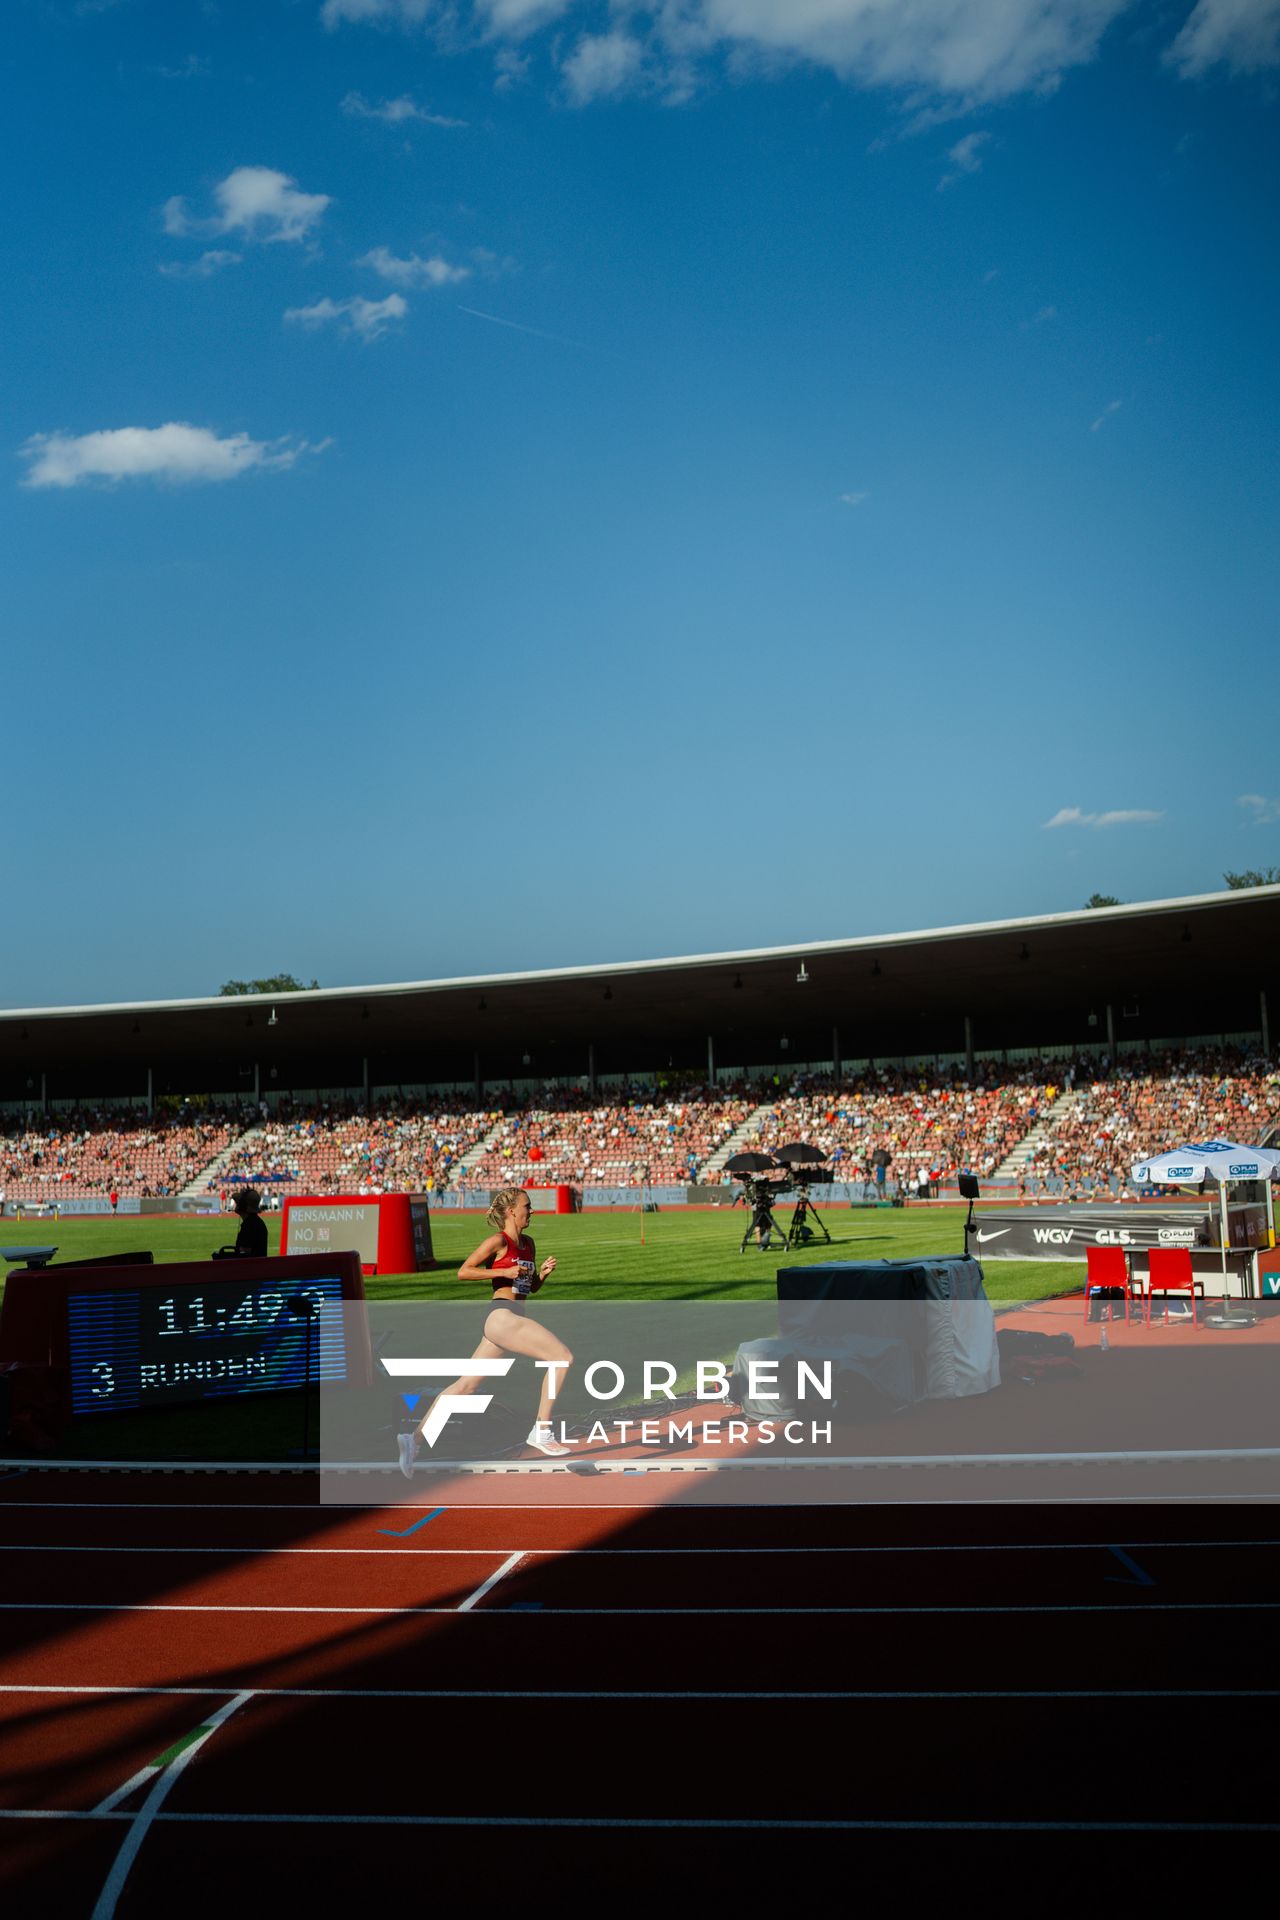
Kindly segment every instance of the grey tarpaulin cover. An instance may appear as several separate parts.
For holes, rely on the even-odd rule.
[[[907,1340],[851,1330],[832,1339],[813,1332],[744,1341],[735,1358],[732,1397],[749,1416],[766,1419],[784,1419],[800,1413],[813,1416],[829,1410],[811,1399],[806,1405],[796,1390],[797,1364],[801,1359],[818,1369],[823,1361],[831,1361],[836,1404],[846,1409],[881,1400],[883,1411],[911,1403],[919,1398],[913,1354]],[[748,1368],[751,1363],[775,1363],[776,1393],[752,1397],[748,1390]],[[857,1391],[849,1376],[856,1375],[870,1387],[871,1393]]]
[[[779,1335],[796,1338],[815,1323],[808,1303],[818,1303],[825,1341],[830,1338],[830,1302],[846,1303],[847,1337],[858,1343],[865,1339],[905,1340],[915,1360],[915,1398],[949,1398],[985,1393],[1000,1384],[994,1315],[986,1293],[980,1262],[968,1256],[941,1257],[910,1260],[824,1263],[778,1270]]]

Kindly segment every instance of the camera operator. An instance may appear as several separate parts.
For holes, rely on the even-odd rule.
[[[764,1179],[756,1179],[748,1182],[748,1198],[752,1208],[752,1228],[761,1251],[767,1251],[774,1223],[771,1208],[772,1193],[769,1185]]]

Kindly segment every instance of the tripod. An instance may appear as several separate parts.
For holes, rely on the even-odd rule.
[[[817,1205],[811,1198],[808,1187],[802,1183],[796,1182],[796,1201],[784,1245],[786,1251],[790,1251],[794,1243],[799,1243],[810,1229],[809,1216],[828,1244],[833,1242]]]

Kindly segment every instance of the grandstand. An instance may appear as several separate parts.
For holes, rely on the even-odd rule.
[[[628,1099],[601,1102],[586,1089],[574,1089],[505,1121],[470,1176],[479,1187],[529,1183],[613,1187],[690,1185],[705,1179],[707,1163],[752,1113],[757,1099],[745,1091],[703,1086],[667,1098],[660,1089],[637,1089]]]
[[[1262,1142],[1280,1122],[1280,1072],[1264,1058],[1230,1049],[1167,1051],[1139,1063],[1116,1062],[1113,1072],[1091,1080],[1056,1111],[1026,1161],[1025,1190],[1122,1195],[1127,1190],[1134,1162],[1179,1142],[1215,1138]]]
[[[44,1125],[11,1125],[0,1132],[0,1187],[8,1204],[16,1207],[33,1203],[58,1204],[116,1193],[146,1197],[176,1197],[232,1144],[244,1123],[229,1115],[205,1115],[195,1120],[152,1115],[131,1125],[112,1115],[89,1110],[61,1116]]]
[[[1280,992],[1280,886],[1217,895],[773,949],[466,979],[128,1005],[0,1012],[0,1183],[7,1205],[41,1200],[95,1206],[112,1190],[156,1203],[252,1181],[280,1193],[482,1189],[511,1180],[615,1189],[647,1184],[673,1190],[713,1185],[730,1142],[772,1147],[797,1137],[820,1147],[833,1174],[861,1179],[882,1153],[909,1182],[921,1168],[945,1180],[962,1168],[1036,1188],[1117,1187],[1134,1155],[1188,1134],[1225,1131],[1255,1138],[1278,1122],[1269,1011]]]
[[[275,1185],[281,1192],[318,1195],[437,1190],[449,1185],[467,1153],[479,1144],[502,1118],[501,1111],[473,1111],[443,1100],[424,1099],[416,1104],[396,1099],[364,1111],[338,1112],[324,1108],[279,1115],[251,1132],[235,1148],[218,1175],[223,1184]]]
[[[933,1186],[952,1183],[959,1170],[970,1170],[989,1180],[1017,1144],[1051,1108],[1060,1090],[1045,1068],[1009,1076],[990,1062],[973,1084],[958,1074],[880,1072],[848,1082],[800,1080],[792,1092],[761,1111],[753,1142],[767,1153],[792,1140],[821,1147],[825,1166],[838,1178],[869,1181],[877,1154],[884,1154],[901,1177],[913,1182],[917,1169],[931,1173]]]

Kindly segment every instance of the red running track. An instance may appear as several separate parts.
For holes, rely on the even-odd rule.
[[[1029,1838],[1092,1831],[1121,1878],[1138,1873],[1148,1828],[1272,1831],[1267,1784],[1279,1687],[1268,1648],[1280,1614],[1280,1529],[1269,1507],[896,1507],[787,1510],[579,1507],[320,1509],[299,1477],[29,1473],[0,1482],[0,1873],[12,1912],[275,1915],[286,1900],[492,1898],[701,1899],[712,1893],[794,1898],[807,1873],[909,1872],[913,1891],[945,1886],[958,1854],[1008,1854]],[[1179,1795],[1167,1790],[1169,1757],[1178,1759]]]

